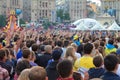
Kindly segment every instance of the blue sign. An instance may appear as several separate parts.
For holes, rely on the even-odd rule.
[[[22,11],[21,9],[16,9],[16,14],[19,15],[23,12]]]

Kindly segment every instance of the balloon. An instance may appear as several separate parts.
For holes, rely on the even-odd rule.
[[[21,9],[16,9],[16,14],[19,15],[23,12],[22,11]]]

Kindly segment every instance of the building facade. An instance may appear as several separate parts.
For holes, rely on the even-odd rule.
[[[114,15],[116,20],[117,20],[119,24],[120,22],[120,0],[102,0],[102,11],[104,11],[108,9],[112,9],[115,10],[115,15]]]
[[[32,0],[31,3],[31,21],[36,22],[38,22],[44,19],[47,19],[52,22],[55,22],[56,17],[54,16],[56,16],[55,11],[56,13],[55,8],[55,0]]]
[[[86,15],[87,11],[86,13],[87,8],[86,10],[86,5],[87,1],[85,0],[70,0],[68,1],[69,5],[68,3],[69,7],[69,12],[71,21],[73,21],[83,18],[85,18],[87,14]]]
[[[7,4],[6,11],[6,15],[8,16],[9,15],[11,11],[15,11],[17,9],[21,9],[22,11],[23,7],[23,0],[6,0],[6,6]],[[22,18],[22,14],[21,13],[20,18]]]
[[[7,5],[6,4],[6,0],[0,0],[0,15],[5,15],[6,13],[6,9]]]
[[[23,0],[23,5],[22,9],[23,19],[25,22],[30,22],[31,20],[31,0]]]
[[[86,18],[87,16],[87,8],[86,10],[87,6],[86,8],[87,2],[87,0],[61,0],[61,4],[58,4],[61,6],[57,6],[60,8],[64,10],[65,12],[69,12],[70,18],[71,21],[75,21],[82,18]],[[64,2],[64,3],[63,4],[63,2]]]

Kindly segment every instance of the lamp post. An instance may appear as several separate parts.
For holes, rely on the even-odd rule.
[[[18,8],[17,10],[16,8],[16,14],[18,19],[17,23],[19,28],[20,24],[20,16],[19,16],[22,12],[22,10]]]

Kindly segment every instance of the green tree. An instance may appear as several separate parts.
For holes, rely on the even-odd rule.
[[[5,26],[7,22],[6,21],[6,16],[0,15],[0,27],[4,27]]]
[[[44,29],[48,29],[50,25],[51,25],[49,21],[45,21],[42,25],[44,26]]]
[[[63,9],[58,9],[60,10],[57,10],[56,14],[57,12],[57,19],[59,17],[62,22],[64,17],[62,16],[64,16]]]
[[[20,19],[20,24],[25,24],[25,21],[22,19]]]
[[[70,20],[70,16],[68,12],[64,13],[64,20]]]
[[[25,21],[22,19],[21,18],[19,24],[20,22],[20,27],[25,27],[26,25]]]

